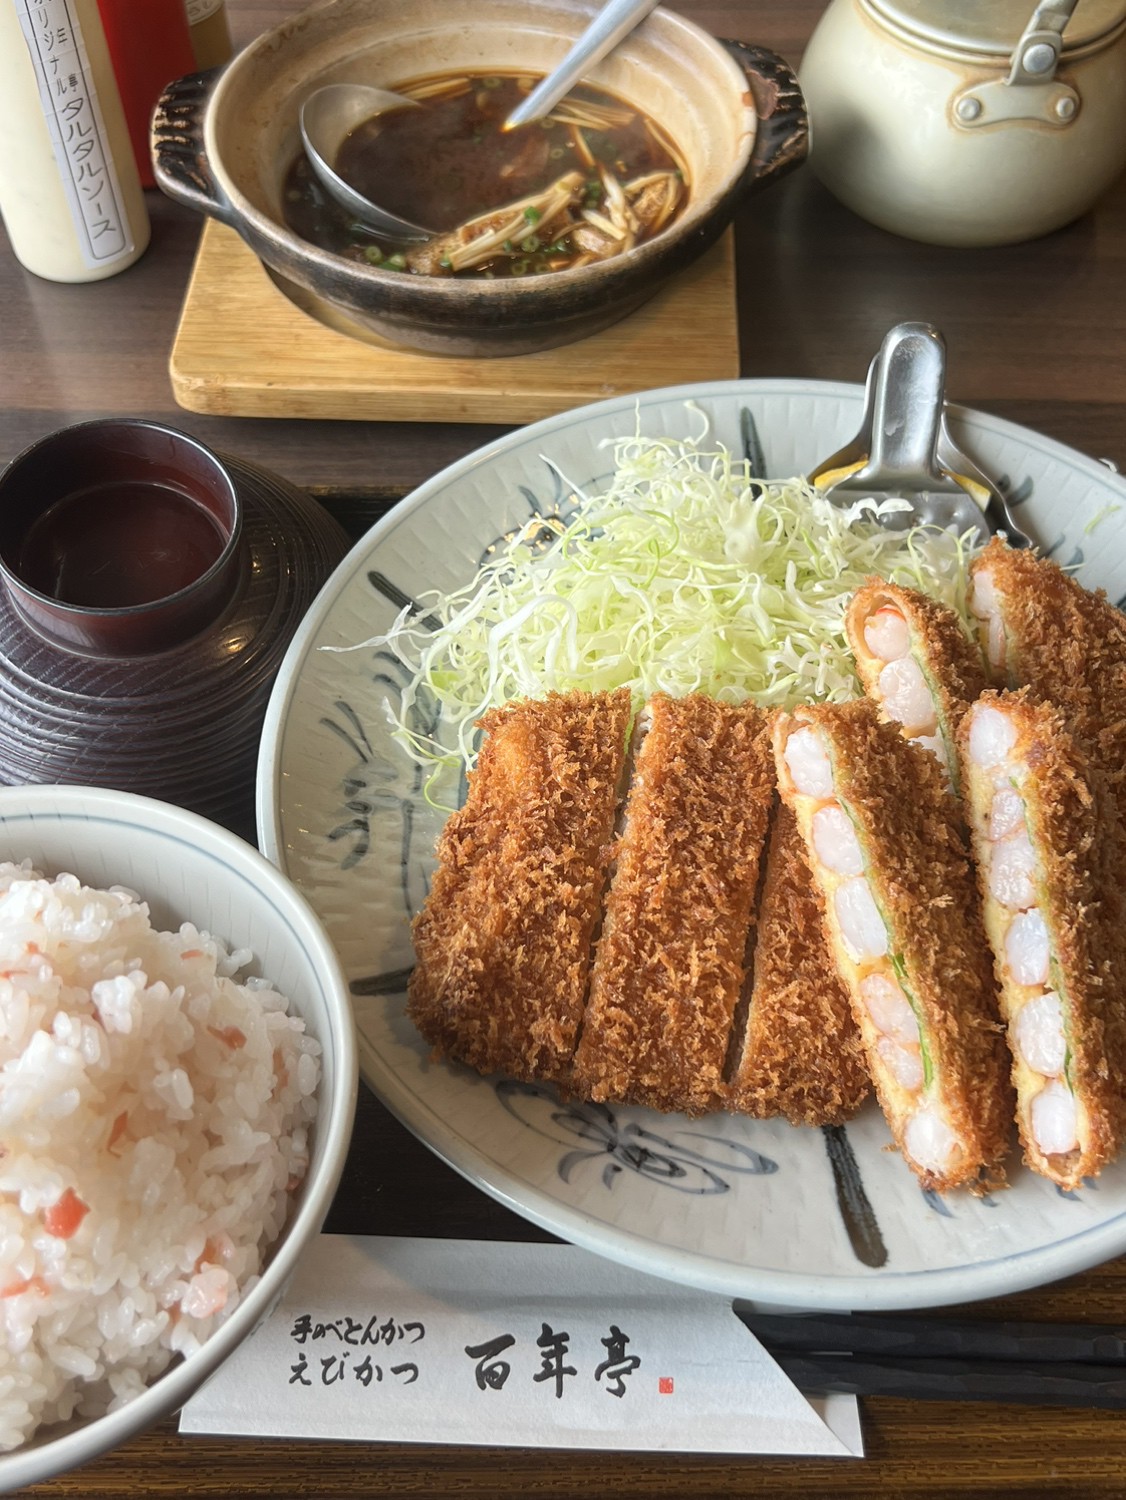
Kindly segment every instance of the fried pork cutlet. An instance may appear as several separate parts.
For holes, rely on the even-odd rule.
[[[980,650],[967,636],[957,613],[922,593],[874,578],[853,595],[846,617],[846,630],[863,687],[887,719],[901,724],[903,734],[935,753],[957,791],[959,774],[955,738],[958,725],[969,706],[988,685]]]
[[[1051,561],[1028,549],[1012,549],[995,537],[972,565],[971,609],[978,620],[995,686],[1030,687],[1036,695],[1061,709],[1098,769],[1109,777],[1120,811],[1126,818],[1126,619],[1101,592],[1088,591]]]
[[[574,1067],[571,1090],[595,1101],[635,1102],[663,1110],[699,1114],[723,1103],[723,1066],[743,976],[743,961],[773,789],[768,715],[752,705],[734,706],[695,694],[679,700],[658,695],[649,705],[650,723],[638,753],[593,972],[590,995]]]
[[[1008,1062],[997,1011],[991,956],[960,826],[960,809],[934,756],[903,737],[897,726],[881,720],[873,702],[865,699],[845,704],[802,707],[776,721],[775,749],[781,795],[794,811],[823,900],[827,935],[863,1038],[870,1073],[897,1145],[925,1188],[943,1191],[967,1184],[979,1191],[1000,1182],[1013,1114]]]
[[[872,1090],[859,1034],[824,934],[821,905],[792,810],[785,803],[777,806],[770,836],[751,970],[746,981],[749,991],[745,1029],[732,1043],[734,1060],[727,1108],[759,1118],[785,1116],[792,1124],[814,1126],[842,1123],[854,1115]]]
[[[497,1071],[517,1079],[561,1080],[568,1076],[587,991],[592,949],[611,853],[631,708],[628,690],[613,693],[554,695],[542,701],[522,701],[488,713],[481,722],[485,737],[464,807],[449,818],[438,843],[438,867],[427,899],[413,926],[416,961],[408,992],[408,1013],[438,1054],[454,1057],[483,1072]]]
[[[1076,1187],[1117,1155],[1126,1129],[1126,916],[1121,825],[1110,789],[1059,711],[1026,691],[985,694],[965,719],[960,736],[967,809],[1012,1056],[1018,1122],[1027,1164],[1065,1189]]]

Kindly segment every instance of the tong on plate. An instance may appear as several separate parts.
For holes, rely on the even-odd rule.
[[[855,438],[812,470],[809,480],[837,504],[864,497],[904,499],[911,508],[881,515],[881,523],[900,530],[921,523],[976,532],[983,542],[995,531],[1004,532],[1011,546],[1031,546],[1031,539],[1019,528],[1001,491],[955,444],[949,429],[945,404],[945,343],[937,329],[924,323],[902,323],[889,330],[868,372],[864,420]]]

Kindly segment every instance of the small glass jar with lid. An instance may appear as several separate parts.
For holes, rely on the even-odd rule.
[[[811,123],[810,165],[831,192],[860,215],[879,226],[918,240],[949,245],[986,245],[1022,241],[1062,227],[1088,210],[1126,166],[1126,0],[920,0],[831,0],[809,43],[799,74]]]

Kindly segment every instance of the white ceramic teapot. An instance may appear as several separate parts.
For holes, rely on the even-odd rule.
[[[832,0],[810,40],[799,74],[811,121],[810,166],[829,189],[859,215],[884,228],[925,242],[976,247],[1025,240],[1061,227],[1089,209],[1126,165],[1126,0],[1023,0]]]

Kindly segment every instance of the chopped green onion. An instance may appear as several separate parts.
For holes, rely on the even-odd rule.
[[[444,256],[440,259],[439,264],[442,268],[449,269],[452,267],[452,262],[448,256]]]
[[[363,255],[366,261],[372,265],[379,265],[383,260],[383,252],[378,246],[370,245],[363,248]]]
[[[506,239],[503,243],[502,248],[506,253],[510,253],[515,249],[511,239]]]
[[[397,270],[404,270],[408,267],[405,257],[402,253],[396,253],[386,258],[386,263],[387,268]]]
[[[528,223],[533,225],[539,222],[542,216],[541,211],[533,206],[528,206],[523,210],[524,218]]]
[[[522,251],[531,254],[540,249],[541,243],[540,239],[538,235],[533,234],[522,240],[520,247]]]

